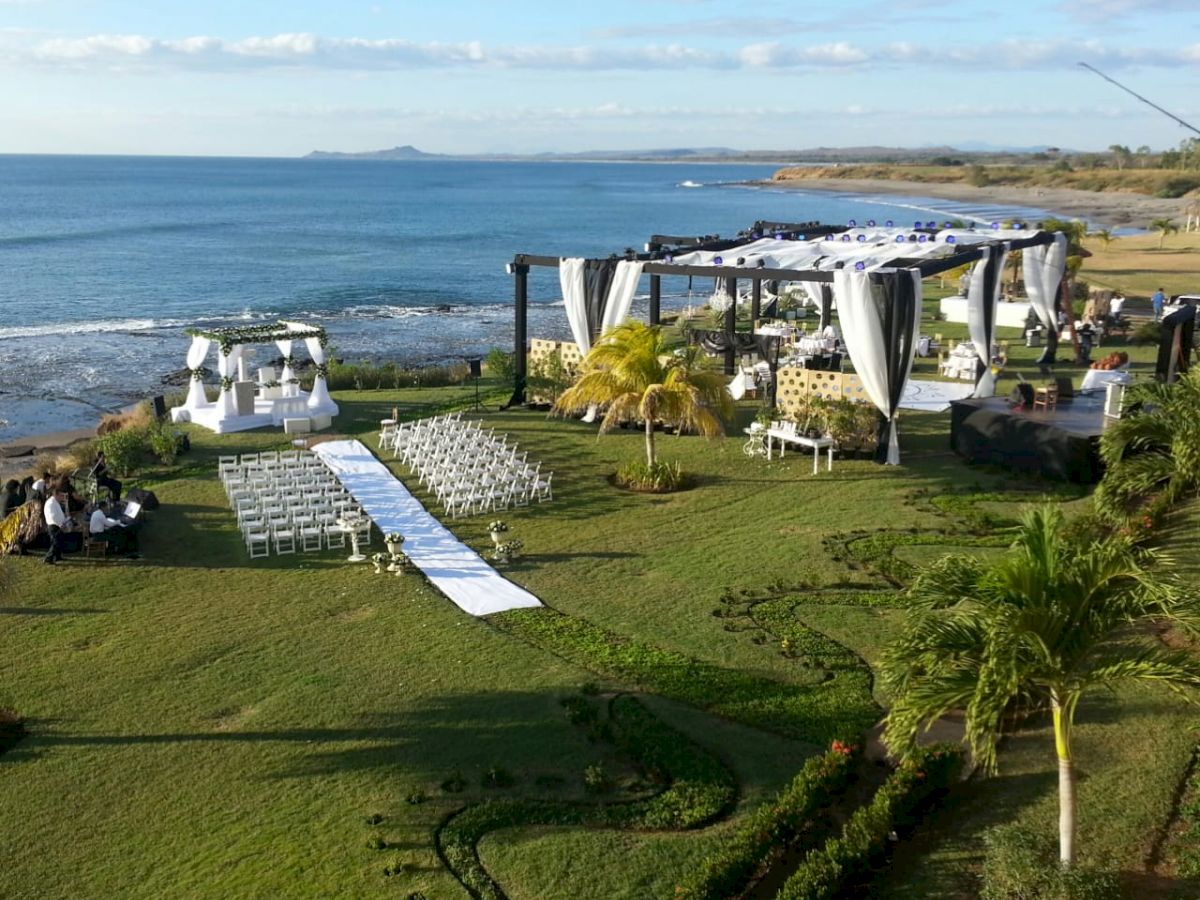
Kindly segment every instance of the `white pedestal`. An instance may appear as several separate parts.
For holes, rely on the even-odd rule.
[[[256,384],[251,381],[236,381],[234,385],[234,397],[238,416],[246,416],[255,414],[255,398]]]

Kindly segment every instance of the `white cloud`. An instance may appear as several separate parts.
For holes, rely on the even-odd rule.
[[[1196,9],[1195,0],[1063,0],[1059,4],[1059,9],[1068,15],[1089,22],[1107,21],[1132,16],[1142,17],[1155,13],[1162,13],[1178,11],[1194,13]]]
[[[894,43],[874,47],[842,41],[804,45],[775,42],[750,43],[732,51],[713,50],[676,43],[636,47],[572,45],[487,46],[478,41],[450,42],[416,42],[403,39],[332,38],[310,33],[284,33],[231,40],[208,36],[165,39],[129,34],[103,34],[73,38],[32,39],[10,34],[0,47],[0,63],[127,71],[176,68],[217,70],[262,69],[319,69],[364,72],[422,68],[515,69],[570,71],[644,71],[665,69],[826,70],[911,67],[923,69],[1028,70],[1065,69],[1079,59],[1114,68],[1141,66],[1193,66],[1200,63],[1200,44],[1177,48],[1111,46],[1099,41],[1011,40],[973,45]]]

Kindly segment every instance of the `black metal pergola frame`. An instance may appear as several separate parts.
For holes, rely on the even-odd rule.
[[[844,232],[855,226],[829,226],[818,222],[781,223],[760,221],[731,239],[710,235],[696,237],[653,235],[642,254],[628,248],[623,254],[612,254],[611,260],[643,261],[643,274],[650,275],[649,324],[660,325],[661,279],[665,276],[723,279],[728,294],[736,298],[738,280],[751,280],[751,323],[760,318],[762,282],[767,281],[808,282],[821,284],[821,326],[829,324],[835,270],[793,269],[743,265],[740,259],[732,265],[683,265],[669,261],[678,253],[731,250],[770,234],[781,240],[800,240]],[[898,258],[870,273],[874,281],[894,280],[916,270],[923,279],[982,259],[984,248],[1008,243],[1010,251],[1051,243],[1055,239],[1051,232],[1039,232],[1020,238],[1009,232],[1002,238],[978,242],[948,256],[937,258]],[[528,280],[531,267],[559,268],[560,257],[517,253],[507,268],[514,279],[514,392],[507,406],[524,403],[527,379],[528,324]],[[725,374],[733,375],[737,361],[733,337],[736,331],[736,303],[726,311],[723,326],[727,338],[724,362]],[[891,334],[895,330],[891,305],[885,312],[884,334]],[[912,235],[937,233],[938,228],[911,228]],[[894,283],[889,296],[897,296]]]

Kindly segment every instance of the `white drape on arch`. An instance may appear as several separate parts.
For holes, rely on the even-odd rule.
[[[618,263],[609,291],[600,331],[601,335],[620,324],[627,318],[643,269],[643,262],[626,260]]]
[[[991,347],[994,339],[996,316],[1001,293],[1002,278],[1009,245],[1005,243],[996,248],[996,258],[992,271],[994,280],[990,286],[987,282],[987,274],[993,251],[991,247],[982,248],[983,256],[975,265],[971,273],[968,294],[968,329],[971,340],[980,359],[984,362],[983,373],[972,396],[979,398],[994,396],[996,378],[991,369]]]
[[[202,367],[211,345],[211,339],[197,335],[192,337],[192,342],[187,355],[187,368],[193,371]],[[212,403],[207,399],[203,382],[195,377],[190,377],[187,397],[183,405],[185,409],[193,410],[210,407]]]
[[[586,294],[584,274],[586,260],[582,258],[562,258],[559,267],[560,284],[567,316],[573,337],[581,352],[585,354],[590,350],[591,346],[586,304]]]
[[[308,408],[314,413],[336,415],[339,408],[329,395],[326,378],[318,372],[314,378],[313,388],[307,403]],[[326,355],[318,337],[310,337],[305,339],[305,345],[314,362],[319,366],[326,364]]]
[[[218,373],[223,378],[233,378],[237,370],[237,363],[241,355],[241,345],[234,345],[229,354],[218,351]],[[232,391],[222,386],[220,395],[217,402],[223,417],[231,417],[237,414],[236,401]]]
[[[883,304],[888,300],[877,296],[868,272],[842,269],[835,272],[834,289],[838,304],[841,329],[848,354],[869,398],[888,420],[887,461],[888,465],[899,465],[900,458],[895,419],[903,389],[911,370],[919,328],[919,315],[913,315],[909,333],[901,335],[901,346],[888,349],[884,332]],[[911,271],[916,310],[920,309],[921,285],[919,272]],[[899,384],[891,384],[890,368],[897,373]],[[895,366],[889,367],[889,359],[895,358],[895,354],[900,354]]]
[[[1028,247],[1023,250],[1022,265],[1026,290],[1031,306],[1046,329],[1055,334],[1059,331],[1055,308],[1057,294],[1066,266],[1067,237],[1060,233],[1056,233],[1052,244]]]
[[[296,378],[292,367],[288,362],[292,355],[293,341],[290,339],[281,339],[275,341],[276,346],[284,359],[280,381],[285,383]]]

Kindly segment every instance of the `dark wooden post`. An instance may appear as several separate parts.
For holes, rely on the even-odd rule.
[[[526,399],[527,367],[527,315],[529,266],[525,264],[514,264],[512,268],[514,277],[514,302],[515,306],[514,329],[514,390],[508,406],[523,404]]]
[[[725,291],[731,299],[731,305],[725,313],[724,324],[726,347],[724,357],[725,375],[732,375],[736,372],[737,358],[737,351],[735,347],[737,282],[737,278],[725,278]]]
[[[652,327],[661,323],[661,275],[650,275],[650,282],[649,313],[649,323]]]
[[[831,317],[833,293],[832,285],[828,283],[822,283],[820,289],[820,312],[819,327],[822,331],[831,324]]]
[[[761,316],[762,281],[756,277],[752,282],[751,307],[751,326],[752,332]]]

